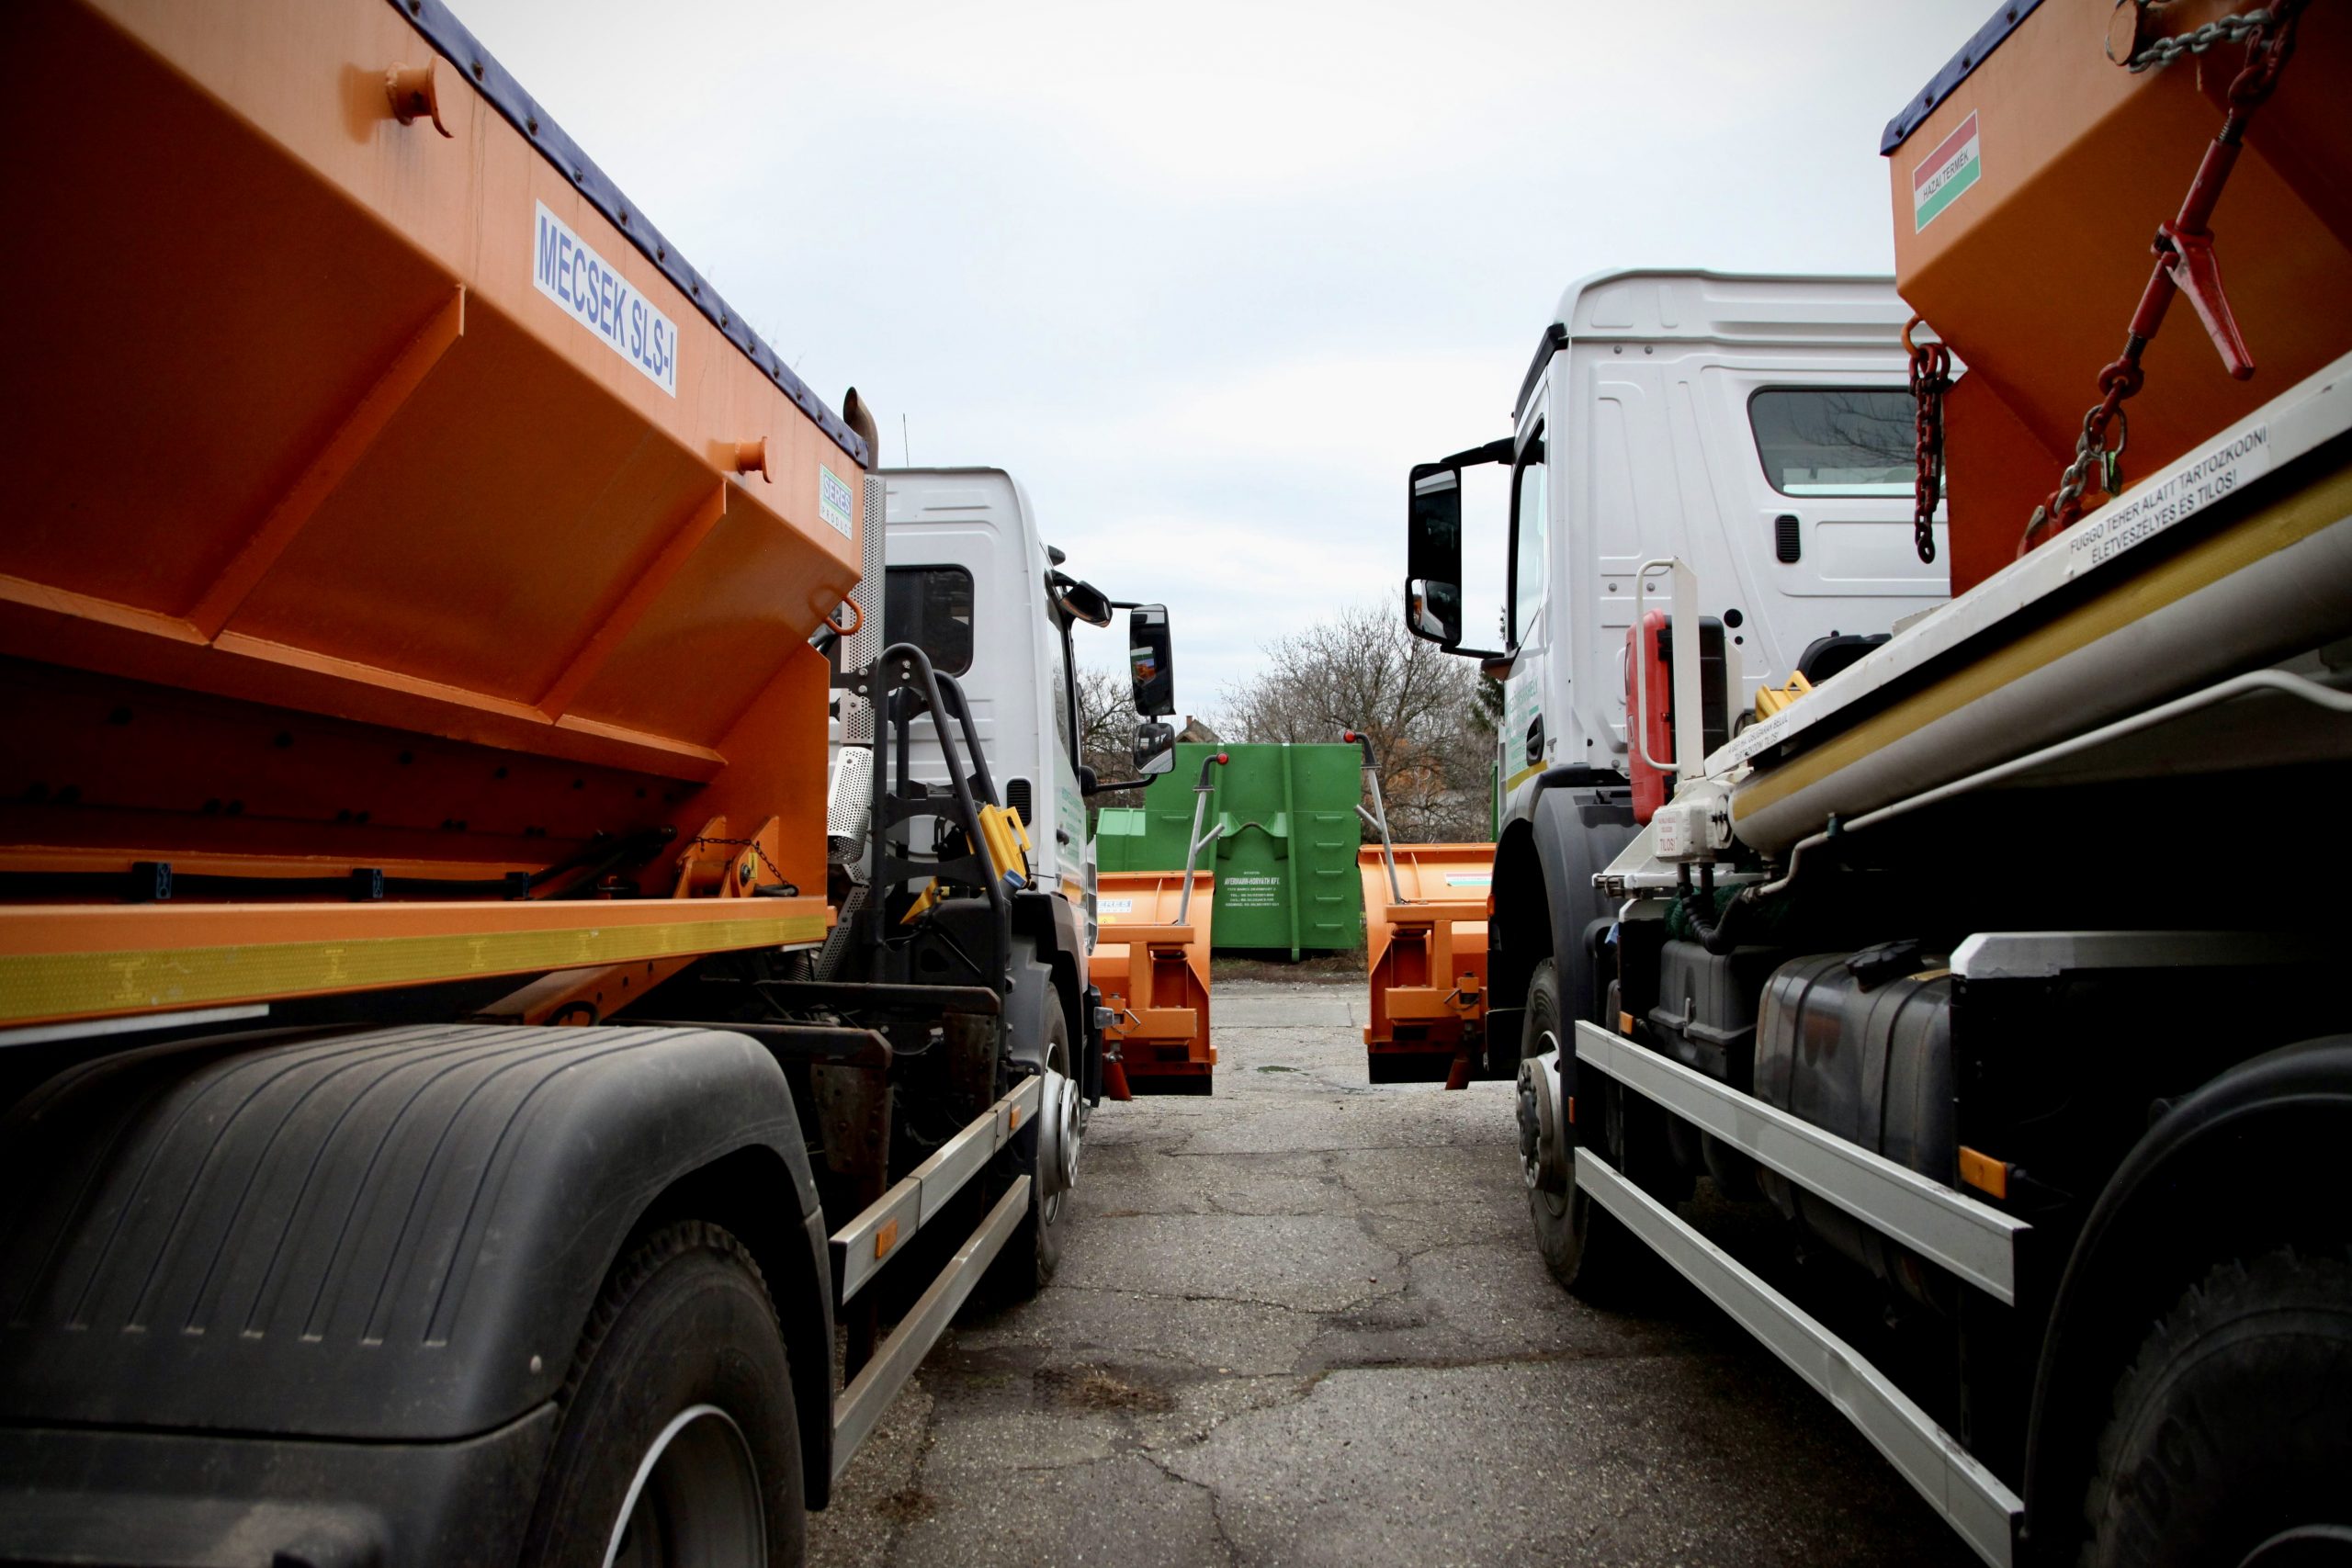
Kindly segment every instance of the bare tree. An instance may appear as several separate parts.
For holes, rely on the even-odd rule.
[[[1392,606],[1354,606],[1267,646],[1260,673],[1225,694],[1225,728],[1244,742],[1335,743],[1351,728],[1369,735],[1393,833],[1400,841],[1484,840],[1491,831],[1491,773],[1497,705],[1479,691],[1487,682],[1474,664],[1409,635]]]
[[[1080,761],[1105,780],[1132,776],[1134,764],[1133,752],[1137,719],[1134,707],[1132,683],[1125,672],[1080,666],[1076,672],[1080,716]],[[1141,806],[1141,791],[1123,791],[1094,796],[1088,802],[1091,806]]]

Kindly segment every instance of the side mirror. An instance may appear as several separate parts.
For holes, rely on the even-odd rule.
[[[1406,623],[1411,634],[1466,656],[1477,651],[1460,648],[1464,629],[1462,552],[1462,469],[1470,466],[1513,461],[1512,440],[1505,438],[1430,463],[1416,465],[1409,472]]]
[[[1411,470],[1408,536],[1407,626],[1412,635],[1450,648],[1460,644],[1463,632],[1462,591],[1462,488],[1460,468],[1449,463],[1416,465]]]
[[[1113,604],[1107,595],[1091,584],[1057,570],[1050,574],[1049,581],[1055,592],[1058,606],[1075,620],[1097,626],[1108,626],[1113,619]]]
[[[1168,612],[1164,605],[1137,605],[1129,614],[1129,641],[1134,707],[1140,718],[1162,718],[1175,711],[1170,638]]]
[[[1136,730],[1133,756],[1135,768],[1139,777],[1153,777],[1172,772],[1175,761],[1176,732],[1172,726],[1155,718],[1139,724]]]

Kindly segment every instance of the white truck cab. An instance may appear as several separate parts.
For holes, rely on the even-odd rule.
[[[1042,540],[1025,490],[1009,473],[992,467],[887,469],[885,636],[922,646],[941,673],[955,676],[970,705],[973,725],[1005,805],[1018,811],[1030,834],[1035,883],[1087,908],[1090,948],[1093,916],[1085,798],[1099,786],[1080,760],[1074,663],[1081,626],[1107,625],[1121,607],[1131,615],[1129,660],[1137,675],[1138,711],[1173,707],[1164,606],[1118,604],[1060,570],[1065,557]],[[936,784],[946,777],[935,746],[917,745],[917,775]],[[1173,751],[1166,747],[1137,760],[1138,772],[1163,771]]]
[[[1677,557],[1696,571],[1702,613],[1723,623],[1732,708],[1748,706],[1759,683],[1784,677],[1813,641],[1836,633],[1873,633],[1946,597],[1947,570],[1919,560],[1912,536],[1914,406],[1898,334],[1908,313],[1887,278],[1740,276],[1686,271],[1628,271],[1598,275],[1568,288],[1521,386],[1510,438],[1415,471],[1415,504],[1453,489],[1465,460],[1512,464],[1503,778],[1513,799],[1546,767],[1627,772],[1625,647],[1643,560]],[[1415,630],[1459,645],[1458,614],[1450,639],[1442,620],[1416,615]]]
[[[1481,660],[1505,682],[1490,989],[1494,1071],[1516,1071],[1521,998],[1537,963],[1555,957],[1570,1006],[1579,1005],[1589,930],[1603,912],[1589,879],[1631,837],[1628,637],[1640,599],[1664,609],[1663,580],[1644,577],[1644,563],[1672,558],[1690,568],[1711,649],[1720,629],[1723,673],[1707,706],[1728,726],[1766,682],[1784,681],[1820,638],[1886,632],[1897,619],[1944,601],[1948,581],[1939,521],[1934,563],[1921,560],[1913,533],[1914,409],[1900,333],[1908,314],[1890,279],[1644,270],[1599,274],[1566,289],[1521,386],[1510,435],[1411,469],[1406,621],[1415,634]],[[1479,464],[1509,465],[1510,471],[1504,648],[1464,648],[1462,472]]]

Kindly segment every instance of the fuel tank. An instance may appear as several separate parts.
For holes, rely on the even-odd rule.
[[[1765,987],[1754,1041],[1754,1091],[1758,1098],[1941,1183],[1955,1182],[1957,1158],[1951,1041],[1952,982],[1948,970],[1930,970],[1881,979],[1861,954],[1832,953],[1796,959],[1775,969]],[[1920,1301],[1934,1300],[1934,1282],[1922,1261],[1828,1202],[1766,1169],[1758,1171],[1758,1181],[1782,1212],[1827,1245]]]

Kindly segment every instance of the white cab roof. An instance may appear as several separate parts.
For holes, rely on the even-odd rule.
[[[1574,341],[1696,340],[1729,344],[1820,343],[1846,336],[1875,344],[1892,340],[1913,314],[1897,294],[1890,276],[1738,275],[1680,269],[1626,269],[1595,274],[1572,284],[1562,295],[1554,321]]]

